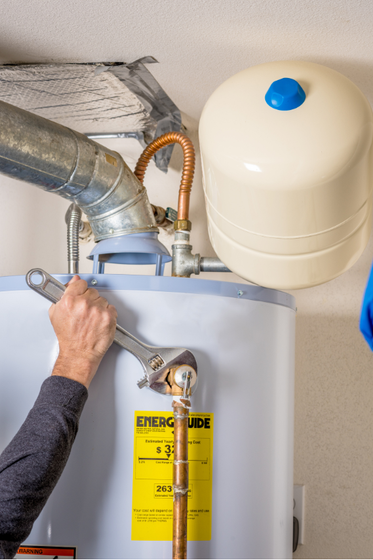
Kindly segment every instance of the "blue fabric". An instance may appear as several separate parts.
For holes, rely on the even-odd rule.
[[[363,300],[360,319],[360,329],[371,350],[373,351],[373,266],[372,266],[365,293]]]

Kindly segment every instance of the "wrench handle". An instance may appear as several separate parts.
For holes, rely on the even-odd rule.
[[[62,297],[66,289],[66,287],[61,283],[43,270],[35,268],[29,271],[26,275],[26,281],[29,287],[53,303],[57,303]]]

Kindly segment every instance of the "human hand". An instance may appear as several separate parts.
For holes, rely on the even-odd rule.
[[[103,357],[113,341],[115,332],[117,315],[115,307],[108,304],[107,300],[101,297],[96,289],[89,288],[86,281],[74,276],[67,285],[66,291],[61,299],[57,304],[53,304],[49,310],[49,316],[59,343],[59,354],[52,375],[57,375],[73,379],[88,387],[94,376]]]

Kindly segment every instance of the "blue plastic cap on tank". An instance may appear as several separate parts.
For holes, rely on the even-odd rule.
[[[283,78],[272,83],[265,96],[266,103],[272,108],[283,111],[288,111],[296,108],[303,104],[306,98],[306,94],[300,85],[296,80],[289,78]]]

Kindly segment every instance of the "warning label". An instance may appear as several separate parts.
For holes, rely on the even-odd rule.
[[[135,412],[133,488],[132,509],[132,540],[172,540],[173,496],[173,469],[174,451],[173,414],[169,412],[143,412]],[[212,465],[213,435],[213,414],[191,413],[189,420],[188,443],[189,469],[188,515],[188,540],[211,540]]]
[[[44,546],[24,545],[19,548],[15,558],[41,558],[45,559],[49,558],[53,559],[57,558],[60,559],[76,559],[76,547],[62,547]]]

